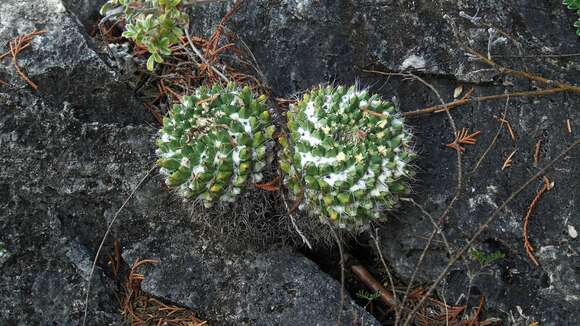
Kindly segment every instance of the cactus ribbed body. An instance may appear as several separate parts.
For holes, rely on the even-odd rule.
[[[157,143],[159,159],[157,162],[168,186],[175,189],[184,197],[202,200],[207,208],[218,202],[232,202],[249,184],[261,181],[263,169],[271,158],[267,147],[271,146],[271,139],[275,128],[272,124],[265,102],[265,98],[254,98],[248,87],[241,89],[232,84],[226,87],[216,86],[211,88],[199,87],[193,96],[184,96],[179,104],[174,105],[164,120]]]
[[[304,95],[303,99],[292,106],[287,115],[290,136],[280,140],[282,151],[279,168],[286,174],[285,181],[293,198],[301,201],[300,208],[320,217],[334,222],[341,227],[353,229],[367,224],[372,220],[379,220],[384,216],[383,212],[392,208],[398,201],[400,197],[410,193],[408,182],[413,173],[410,168],[410,163],[415,155],[411,148],[411,134],[405,129],[403,118],[388,101],[384,101],[377,95],[369,95],[366,90],[360,90],[353,86],[349,88],[328,86],[315,89]]]

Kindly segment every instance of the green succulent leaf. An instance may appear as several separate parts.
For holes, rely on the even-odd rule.
[[[122,7],[126,25],[125,30],[122,35],[126,38],[133,40],[135,43],[144,45],[152,55],[156,54],[153,59],[147,60],[147,70],[154,70],[154,61],[161,64],[163,61],[162,56],[167,56],[171,55],[170,46],[179,42],[183,32],[181,26],[188,24],[188,15],[181,11],[181,0],[108,0],[101,8],[100,12],[103,16],[110,10],[116,7]]]
[[[563,3],[567,8],[571,10],[575,10],[580,17],[580,0],[564,0]],[[574,23],[574,27],[576,27],[577,28],[576,33],[579,37],[580,35],[580,18]]]

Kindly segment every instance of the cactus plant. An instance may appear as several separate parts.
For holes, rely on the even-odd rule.
[[[271,158],[270,151],[266,148],[271,145],[271,137],[276,128],[271,123],[270,115],[265,103],[265,97],[255,98],[248,87],[241,89],[231,83],[228,87],[215,86],[208,88],[203,86],[197,89],[194,95],[183,97],[180,104],[174,105],[164,120],[157,143],[159,159],[156,163],[161,167],[160,172],[166,177],[165,181],[168,186],[174,188],[184,197],[203,200],[205,207],[211,207],[217,202],[232,202],[249,183],[259,182],[262,178],[262,170]]]
[[[349,88],[328,86],[317,88],[305,94],[303,98],[289,109],[287,114],[289,135],[280,139],[282,150],[280,168],[285,174],[285,182],[293,199],[301,200],[300,209],[308,211],[310,215],[318,215],[323,222],[331,221],[343,228],[357,229],[366,225],[371,221],[383,219],[383,212],[392,208],[397,204],[399,198],[410,193],[408,179],[414,175],[410,163],[415,156],[411,143],[412,136],[404,124],[403,118],[388,101],[383,100],[377,95],[370,95],[367,90],[359,90],[355,85]]]

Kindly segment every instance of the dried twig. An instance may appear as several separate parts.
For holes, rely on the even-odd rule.
[[[406,112],[403,113],[404,117],[410,118],[426,114],[444,112],[448,110],[454,109],[469,103],[490,101],[508,98],[509,97],[526,97],[543,96],[566,92],[570,92],[573,90],[560,88],[549,88],[549,89],[533,91],[526,91],[507,93],[494,95],[474,97],[462,99],[447,103],[444,105],[438,105],[414,111]]]
[[[513,150],[508,156],[504,162],[501,169],[502,171],[512,166],[513,161],[513,157],[517,151],[518,150]]]
[[[388,290],[378,281],[372,276],[364,266],[360,265],[352,265],[351,268],[352,272],[357,276],[359,280],[365,284],[368,288],[374,292],[378,293],[382,302],[383,302],[388,306],[393,309],[397,307],[397,303],[394,297],[394,293]]]
[[[540,82],[550,87],[542,90],[529,91],[525,91],[477,97],[465,96],[458,100],[414,111],[402,113],[406,117],[413,117],[425,114],[443,112],[456,108],[469,103],[489,101],[513,97],[522,97],[545,96],[564,92],[580,94],[580,86],[570,84],[551,80],[545,78],[534,74],[515,70],[504,67],[496,63],[485,56],[470,48],[466,48],[466,51],[484,63],[493,67],[501,73],[516,77],[520,77]],[[363,71],[382,75],[396,75],[396,73],[392,73],[374,70],[369,70],[363,69]]]
[[[534,154],[534,163],[535,165],[539,164],[540,160],[541,151],[541,147],[542,139],[539,139],[535,145]]]
[[[475,138],[480,135],[481,131],[477,131],[471,134],[468,134],[469,129],[468,128],[464,128],[458,133],[456,133],[456,137],[454,141],[453,142],[446,145],[447,147],[452,148],[458,151],[463,152],[465,151],[465,149],[462,145],[472,145],[476,144],[476,140]]]
[[[543,178],[543,185],[541,189],[537,193],[532,201],[524,218],[523,234],[524,240],[524,246],[527,254],[530,259],[537,266],[539,266],[539,263],[533,253],[534,249],[529,241],[528,232],[528,227],[530,218],[539,200],[544,193],[552,189],[553,185],[545,175]]]
[[[418,311],[428,298],[434,291],[447,274],[452,266],[470,249],[480,236],[506,207],[511,202],[536,179],[540,177],[556,163],[561,160],[578,145],[580,144],[580,138],[579,140],[574,141],[553,160],[549,162],[546,166],[533,176],[526,181],[523,185],[513,192],[510,195],[479,227],[478,229],[470,239],[467,244],[463,247],[451,258],[446,266],[426,292],[426,295],[419,301],[405,321],[404,326],[409,325],[414,314]]]
[[[505,127],[508,132],[509,133],[512,140],[515,141],[517,137],[509,121],[503,117],[495,117],[497,121],[501,123],[501,125]]]
[[[555,87],[556,89],[560,89],[565,92],[580,93],[580,86],[570,84],[562,82],[551,80],[535,74],[531,73],[514,70],[500,65],[489,59],[484,56],[478,52],[471,48],[468,47],[464,49],[472,55],[487,65],[491,66],[498,70],[500,73],[517,77],[525,78],[531,80],[537,81],[546,85],[550,87]]]
[[[30,43],[34,37],[43,34],[47,32],[47,30],[37,30],[23,35],[16,36],[16,38],[9,42],[9,51],[1,55],[0,56],[0,60],[9,55],[12,57],[11,62],[15,69],[18,75],[26,82],[36,91],[39,87],[24,73],[20,67],[17,62],[17,57],[20,52],[30,46]]]

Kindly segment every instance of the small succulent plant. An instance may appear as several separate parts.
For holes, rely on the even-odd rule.
[[[305,94],[303,98],[289,109],[287,113],[289,136],[279,140],[282,146],[282,154],[280,160],[280,168],[285,174],[285,182],[293,199],[301,201],[300,208],[312,215],[319,215],[323,221],[332,221],[342,228],[355,229],[365,226],[372,220],[380,220],[384,216],[383,212],[392,208],[396,205],[400,197],[410,194],[408,179],[414,175],[410,163],[415,156],[411,144],[412,134],[405,128],[403,119],[391,103],[354,86],[349,88],[328,86],[317,88]]]
[[[171,55],[170,45],[178,43],[180,38],[183,34],[182,26],[188,22],[188,16],[180,8],[182,0],[109,0],[101,7],[101,14],[105,16],[108,12],[117,8],[121,9],[125,17],[125,29],[123,36],[130,39],[141,45],[145,46],[150,54],[147,63],[148,70],[153,71],[155,63],[163,63],[163,56]]]
[[[576,11],[576,12],[580,17],[580,0],[563,0],[563,4],[569,9]],[[579,37],[580,35],[580,18],[578,18],[578,20],[574,23],[574,27],[576,27],[576,32]]]
[[[271,158],[271,139],[276,127],[271,122],[269,111],[265,104],[265,97],[255,98],[248,87],[241,89],[231,83],[228,87],[215,86],[208,88],[203,86],[197,89],[194,95],[182,97],[181,104],[175,104],[164,119],[157,145],[160,158],[157,162],[168,186],[176,189],[184,197],[202,200],[207,208],[218,202],[232,202],[249,184],[259,182],[263,179],[262,171]]]

